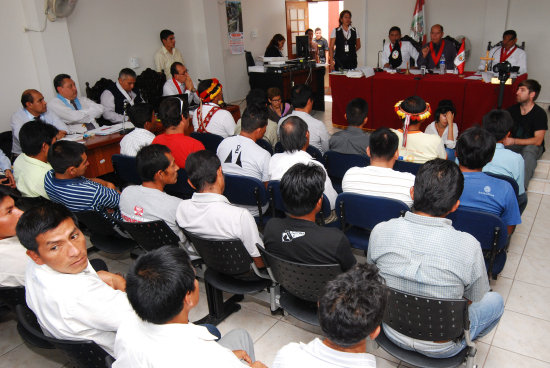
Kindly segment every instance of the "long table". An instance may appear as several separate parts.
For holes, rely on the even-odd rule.
[[[374,129],[384,126],[394,128],[400,128],[402,124],[394,110],[395,103],[412,95],[418,95],[430,103],[434,112],[439,102],[444,99],[449,99],[453,101],[457,112],[455,118],[460,132],[475,124],[481,124],[483,116],[492,109],[496,108],[498,99],[499,86],[478,80],[469,80],[452,74],[440,75],[433,74],[423,76],[417,75],[391,74],[384,72],[380,72],[369,78],[349,78],[343,75],[330,74],[330,83],[332,91],[332,119],[333,125],[339,128],[345,128],[347,124],[344,115],[347,104],[354,98],[362,98],[366,100],[369,106],[367,128]],[[528,77],[524,74],[514,80],[512,84],[505,86],[503,108],[509,107],[516,102],[515,93],[520,82]],[[467,71],[466,76],[474,74]],[[429,119],[426,124],[433,121]]]

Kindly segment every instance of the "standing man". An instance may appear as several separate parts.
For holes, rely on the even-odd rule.
[[[411,67],[411,59],[417,61],[419,54],[415,47],[411,43],[407,41],[401,41],[401,32],[400,27],[394,26],[389,29],[389,43],[384,46],[382,53],[382,63],[384,68],[390,68],[390,58],[395,58],[396,60],[398,56],[396,52],[395,44],[398,43],[402,59],[402,63],[395,69],[407,69],[407,63]]]
[[[508,109],[514,121],[511,137],[505,139],[504,144],[507,148],[522,155],[525,163],[525,175],[524,180],[526,190],[534,173],[538,160],[544,152],[544,137],[548,127],[548,122],[546,112],[534,102],[537,98],[541,90],[541,86],[536,80],[528,79],[521,82],[516,93],[518,103],[512,106]]]
[[[133,106],[136,103],[144,102],[139,93],[139,92],[133,90],[136,82],[136,74],[132,69],[124,68],[119,73],[118,79],[115,84],[110,86],[101,94],[100,101],[104,108],[103,117],[113,123],[121,123],[124,119],[124,115],[125,105],[129,105]]]
[[[442,39],[444,35],[443,28],[439,23],[431,27],[430,37],[431,41],[422,48],[421,53],[418,57],[417,62],[418,67],[425,66],[429,69],[433,69],[438,67],[441,56],[445,56],[446,69],[454,69],[454,60],[457,54],[457,51],[453,43]]]
[[[170,70],[171,65],[177,61],[184,64],[184,61],[182,55],[179,50],[175,48],[175,38],[174,33],[170,30],[165,29],[160,32],[160,38],[163,45],[156,53],[154,57],[156,69],[157,72],[163,72],[165,75],[167,80],[171,79]]]
[[[506,61],[508,61],[513,66],[519,66],[518,75],[527,73],[526,62],[526,55],[525,51],[517,47],[517,33],[513,30],[506,30],[503,34],[502,40],[500,44],[492,48],[489,53],[490,57],[493,58],[492,65]],[[485,60],[482,60],[478,68],[480,70],[484,70],[485,66]]]
[[[315,30],[315,37],[313,41],[314,41],[317,46],[318,52],[318,62],[325,64],[328,57],[328,52],[329,46],[327,40],[324,38],[322,36],[321,28],[317,27]]]

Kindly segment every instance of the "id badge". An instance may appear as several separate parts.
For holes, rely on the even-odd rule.
[[[349,51],[349,46],[350,45],[346,44],[344,46],[344,52],[348,53]]]

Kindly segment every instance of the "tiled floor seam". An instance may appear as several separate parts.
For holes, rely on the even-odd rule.
[[[278,323],[282,321],[280,320],[276,320],[276,322],[261,335],[254,341],[254,345],[255,344],[264,336]]]
[[[22,345],[26,343],[23,342],[15,346],[1,355],[0,354],[0,358],[3,357],[8,354],[12,351],[18,348]]]

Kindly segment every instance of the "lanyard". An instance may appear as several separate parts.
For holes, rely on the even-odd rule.
[[[183,93],[180,87],[178,82],[177,82],[175,78],[172,78],[172,80],[177,89],[178,93],[179,94],[181,95]]]
[[[501,48],[500,62],[502,62],[506,61],[517,48],[517,45],[515,45],[508,53],[507,50],[505,48]]]
[[[389,45],[390,53],[390,55],[392,51],[393,51],[391,42]],[[400,47],[401,50],[402,43],[401,40],[399,43]]]
[[[430,45],[431,56],[435,66],[438,64],[444,49],[445,42],[443,39],[441,42],[441,45],[438,53],[436,57],[435,52],[433,46],[433,42],[430,42],[429,47]]]

